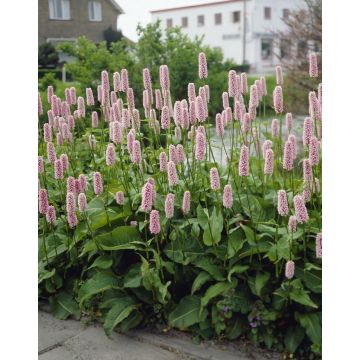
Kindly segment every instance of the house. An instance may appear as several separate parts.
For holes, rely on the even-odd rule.
[[[98,0],[94,1],[84,0],[38,0],[38,43],[39,45],[45,42],[49,42],[56,43],[62,41],[73,41],[80,36],[85,36],[96,43],[105,40],[104,31],[110,27],[115,31],[117,28],[117,19],[119,15],[125,13],[115,0]]]
[[[272,71],[278,61],[276,56],[283,57],[289,56],[291,44],[277,37],[276,32],[286,29],[282,18],[286,18],[291,10],[305,9],[306,5],[305,0],[229,0],[225,1],[208,2],[201,4],[155,10],[151,11],[152,21],[161,20],[161,25],[163,29],[175,26],[180,26],[183,32],[193,39],[197,36],[204,36],[204,44],[219,48],[223,51],[225,58],[231,58],[238,64],[249,63],[251,72],[266,73]]]

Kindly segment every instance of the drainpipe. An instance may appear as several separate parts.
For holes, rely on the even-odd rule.
[[[246,8],[247,0],[244,0],[244,8],[243,6],[244,11],[243,11],[244,13],[243,18],[244,16],[243,27],[243,64],[247,63],[246,62]]]

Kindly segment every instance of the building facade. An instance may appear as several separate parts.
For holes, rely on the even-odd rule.
[[[96,43],[104,40],[104,31],[110,27],[117,30],[117,19],[120,14],[124,13],[120,6],[113,0],[99,0],[95,1],[83,0],[38,0],[38,43],[39,45],[45,42],[73,41],[80,36],[85,36]]]
[[[277,56],[284,57],[289,55],[291,45],[284,40],[277,38],[276,32],[284,30],[285,26],[283,19],[287,17],[290,11],[304,9],[306,5],[304,0],[227,0],[174,8],[163,9],[151,11],[153,21],[160,20],[163,29],[175,26],[180,26],[183,32],[193,39],[197,36],[204,36],[204,44],[219,48],[223,51],[225,58],[233,59],[238,64],[249,63],[251,72],[265,73],[271,71],[277,62]]]

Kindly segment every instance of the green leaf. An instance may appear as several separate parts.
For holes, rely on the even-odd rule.
[[[124,319],[120,324],[120,328],[121,332],[125,333],[129,331],[129,330],[138,326],[143,319],[143,315],[138,311],[132,311],[129,316]]]
[[[228,240],[228,245],[227,249],[228,257],[229,259],[233,257],[242,247],[244,244],[245,239],[243,239],[241,238],[242,234],[242,230],[239,228],[238,228],[229,235]]]
[[[203,257],[199,259],[197,259],[194,263],[194,265],[209,273],[214,279],[218,281],[222,281],[225,280],[225,276],[223,271],[221,267],[217,264],[216,264],[208,258],[207,257]]]
[[[290,299],[303,305],[308,306],[314,308],[318,308],[318,306],[313,302],[309,296],[307,291],[301,288],[295,288],[293,287],[289,295]]]
[[[55,273],[55,268],[50,271],[48,271],[44,269],[40,270],[38,276],[38,281],[39,285],[43,280],[53,277]]]
[[[135,265],[131,267],[127,274],[125,275],[124,280],[124,288],[135,288],[141,286],[142,281],[142,277],[140,269],[140,264],[135,264]]]
[[[209,273],[205,272],[206,271],[201,271],[197,276],[194,281],[192,286],[191,295],[193,295],[196,291],[200,289],[202,285],[206,283],[208,280],[212,279],[212,278]]]
[[[136,250],[138,245],[138,244],[133,242],[140,242],[141,240],[140,234],[138,230],[134,227],[130,226],[119,226],[112,231],[107,233],[96,236],[97,241],[102,250],[109,250],[107,251],[116,250],[120,250],[129,249]]]
[[[200,317],[200,311],[201,301],[199,296],[187,296],[182,298],[180,302],[172,312],[170,313],[168,318],[170,326],[176,327],[180,329],[185,329],[201,321],[203,317]]]
[[[209,215],[207,209],[203,209],[200,204],[199,204],[197,208],[197,219],[199,223],[203,230],[208,226],[209,220]]]
[[[293,354],[296,350],[302,341],[304,337],[305,334],[303,328],[297,325],[294,327],[289,327],[285,335],[284,342],[286,347],[289,352]]]
[[[113,304],[112,308],[109,311],[106,316],[104,324],[104,330],[109,337],[115,327],[130,315],[131,312],[137,308],[137,306],[134,301],[131,297],[125,297],[123,298],[119,298],[117,302]]]
[[[311,313],[303,314],[295,313],[295,317],[300,323],[303,328],[304,328],[307,335],[314,344],[321,344],[321,313]]]
[[[254,285],[255,293],[256,295],[261,296],[261,292],[266,283],[270,278],[270,273],[266,272],[262,273],[263,272],[257,272],[255,280],[255,287]]]
[[[247,226],[243,224],[240,225],[243,230],[244,230],[247,242],[251,245],[256,245],[256,239],[255,235],[254,230]]]
[[[91,278],[84,283],[80,288],[78,294],[79,303],[81,307],[85,300],[89,299],[91,297],[96,294],[106,291],[106,290],[119,288],[118,279],[112,273],[108,273],[98,272]]]
[[[67,319],[71,314],[78,320],[81,314],[79,306],[76,302],[71,295],[65,292],[60,292],[60,293],[51,298],[50,299],[50,304],[52,313],[55,317],[63,320]]]
[[[111,267],[113,262],[112,258],[111,257],[106,255],[101,255],[103,256],[99,256],[88,269],[94,268],[96,267],[102,269],[107,269]]]
[[[211,286],[206,290],[205,294],[201,299],[201,307],[205,307],[209,302],[211,299],[219,295],[224,293],[237,285],[237,281],[234,281],[230,283],[228,282],[221,282]]]
[[[228,276],[227,277],[228,281],[231,282],[231,275],[235,273],[239,274],[244,272],[250,267],[247,265],[234,265],[229,272]]]
[[[236,318],[235,322],[227,331],[227,336],[230,340],[234,340],[240,336],[244,331],[246,327],[242,322],[240,318]]]

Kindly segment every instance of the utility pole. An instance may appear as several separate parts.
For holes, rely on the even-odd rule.
[[[243,18],[244,19],[243,22],[243,64],[247,63],[246,62],[246,6],[247,0],[244,0],[243,13],[244,13]]]

